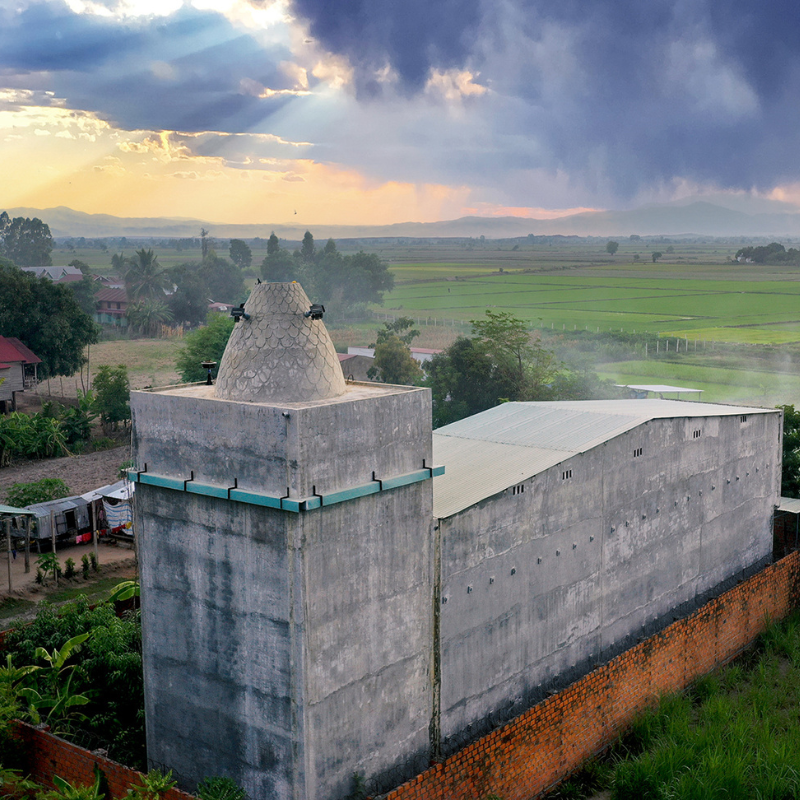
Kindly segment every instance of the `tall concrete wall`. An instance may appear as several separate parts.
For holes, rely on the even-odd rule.
[[[229,774],[255,798],[331,798],[348,794],[355,771],[392,786],[420,769],[428,757],[432,698],[430,644],[432,640],[432,487],[429,479],[299,514],[139,483],[135,497],[141,568],[148,752],[151,763],[171,767],[187,789],[209,774]],[[264,492],[299,498],[334,492],[420,470],[431,459],[430,394],[426,390],[353,386],[342,399],[275,406],[214,399],[209,386],[132,394],[136,466],[151,474],[193,481]]]
[[[560,684],[629,644],[631,638],[662,623],[668,614],[770,558],[771,516],[779,497],[781,417],[777,413],[749,415],[744,423],[739,416],[653,420],[526,480],[522,493],[509,489],[438,523],[441,553],[441,602],[439,606],[441,649],[441,732],[445,753],[532,704],[557,680]]]

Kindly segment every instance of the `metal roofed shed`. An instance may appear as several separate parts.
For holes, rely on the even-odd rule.
[[[616,388],[626,388],[634,392],[637,399],[644,399],[650,394],[657,394],[663,398],[663,394],[676,394],[678,399],[680,399],[680,394],[695,394],[699,396],[705,390],[661,384],[652,384],[643,385],[631,384],[625,385],[617,383]]]
[[[543,471],[579,453],[585,452],[637,426],[658,418],[729,416],[776,413],[767,409],[655,399],[634,400],[617,400],[536,402],[510,402],[435,430],[433,434],[433,462],[446,466],[444,475],[434,478],[434,517],[448,517]]]

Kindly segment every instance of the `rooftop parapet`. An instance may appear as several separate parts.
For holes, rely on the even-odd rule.
[[[346,385],[333,343],[323,321],[304,316],[311,304],[299,283],[260,283],[254,287],[245,305],[249,319],[241,318],[235,325],[221,361],[214,394],[219,398],[229,400],[272,403],[313,401],[335,398],[345,393]]]

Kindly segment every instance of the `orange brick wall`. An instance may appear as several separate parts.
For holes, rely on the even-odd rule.
[[[142,775],[134,770],[74,745],[48,732],[37,729],[25,723],[17,722],[14,735],[25,744],[26,771],[32,779],[49,788],[55,788],[52,779],[55,774],[74,785],[93,785],[95,781],[94,767],[95,763],[105,776],[111,796],[116,800],[124,798],[130,785],[141,783]],[[163,796],[165,800],[195,800],[192,796],[173,788]]]
[[[386,800],[482,800],[493,793],[507,800],[529,800],[571,774],[589,757],[606,748],[641,711],[655,702],[659,695],[683,689],[697,677],[732,659],[751,643],[763,629],[767,618],[774,620],[784,617],[797,603],[800,590],[800,553],[794,552],[705,605],[690,616],[676,622],[525,713],[389,793]]]

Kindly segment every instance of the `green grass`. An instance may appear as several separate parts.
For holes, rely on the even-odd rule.
[[[800,797],[800,726],[797,719],[800,706],[800,612],[795,611],[785,622],[767,628],[755,647],[729,666],[699,679],[685,692],[664,697],[657,707],[640,716],[605,757],[591,761],[548,797],[575,800],[594,797],[600,790],[610,790],[611,800],[784,800]]]
[[[612,796],[616,800],[748,800],[755,798],[780,800],[800,796],[800,725],[796,722],[800,702],[800,617],[796,613],[784,623],[772,627],[761,637],[758,658],[728,668],[715,675],[702,678],[686,693],[665,698],[657,708],[637,721],[618,752],[616,766],[611,780]]]
[[[442,318],[466,321],[481,316],[486,308],[509,311],[535,327],[566,330],[570,329],[644,331],[703,340],[750,343],[800,343],[800,269],[788,268],[778,276],[772,273],[745,273],[739,264],[707,266],[702,278],[685,276],[683,265],[637,266],[624,270],[624,275],[609,275],[607,264],[602,267],[603,276],[593,267],[576,268],[581,274],[525,273],[518,271],[488,274],[491,263],[479,266],[419,264],[396,267],[403,280],[385,299],[384,309],[420,319]],[[453,273],[448,280],[436,280],[444,268]]]
[[[36,604],[35,602],[22,599],[9,597],[0,602],[0,623],[10,619],[14,619],[33,608]]]

